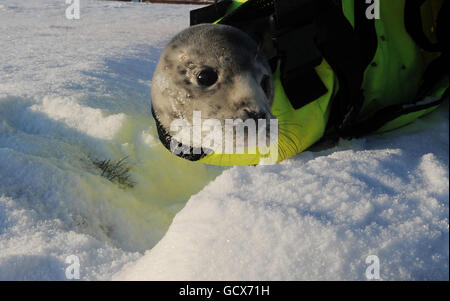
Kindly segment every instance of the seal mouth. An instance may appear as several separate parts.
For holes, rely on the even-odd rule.
[[[263,130],[264,128],[266,133],[266,138],[270,138],[270,120],[271,118],[276,119],[269,112],[269,114],[263,111],[255,112],[256,111],[251,111],[247,109],[243,109],[246,116],[246,120],[251,119],[255,122],[256,126],[256,131],[258,134],[261,129],[260,127],[263,126]],[[246,134],[245,138],[248,139],[248,137]],[[261,125],[261,121],[263,122]],[[245,118],[244,121],[245,123]]]
[[[200,147],[201,148],[195,148],[191,146],[184,145],[172,137],[169,133],[163,126],[159,120],[154,110],[153,105],[151,108],[152,115],[155,121],[159,138],[164,147],[173,153],[171,147],[174,143],[178,149],[183,149],[180,153],[175,155],[181,158],[191,161],[196,161],[200,160],[205,157],[213,151],[211,150]]]

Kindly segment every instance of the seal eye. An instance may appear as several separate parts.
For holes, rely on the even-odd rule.
[[[203,70],[198,74],[197,79],[198,83],[202,86],[209,87],[213,85],[217,82],[218,78],[218,74],[212,69],[210,68],[208,68]]]

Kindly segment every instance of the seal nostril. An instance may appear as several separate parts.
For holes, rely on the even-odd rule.
[[[246,110],[244,110],[248,117],[248,118],[253,119],[256,121],[260,119],[267,119],[267,114],[264,112],[258,112]]]

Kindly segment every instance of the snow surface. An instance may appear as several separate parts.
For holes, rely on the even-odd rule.
[[[427,280],[448,279],[449,234],[448,229],[448,105],[438,112],[394,133],[349,142],[341,141],[337,147],[318,153],[306,152],[277,166],[238,167],[228,170],[189,200],[186,206],[176,217],[168,232],[155,248],[147,252],[145,256],[117,275],[116,279],[135,280],[139,279],[252,280],[364,280],[366,267],[365,260],[368,255],[376,255],[380,258],[381,278],[385,280]]]
[[[168,154],[159,143],[149,109],[151,78],[162,48],[169,38],[188,24],[188,11],[193,6],[179,6],[82,0],[80,20],[66,20],[65,15],[66,4],[64,0],[28,1],[0,0],[0,198],[0,280],[65,280],[66,256],[75,255],[80,258],[81,279],[150,280],[365,280],[366,256],[379,256],[381,279],[386,280],[449,280],[449,140],[448,103],[435,112],[409,126],[394,132],[352,141],[340,141],[337,146],[317,152],[305,152],[276,166],[240,167],[225,169],[188,162]],[[91,160],[120,159],[127,155],[135,187],[125,189],[103,178]]]

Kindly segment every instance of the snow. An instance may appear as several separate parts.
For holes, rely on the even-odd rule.
[[[188,198],[219,174],[220,169],[202,166],[172,157],[158,142],[150,110],[150,89],[152,74],[165,41],[188,24],[187,16],[190,6],[174,6],[102,1],[81,1],[81,20],[66,20],[65,15],[66,5],[64,0],[49,1],[1,1],[0,13],[0,122],[0,279],[65,280],[66,256],[79,255],[82,279],[109,279],[124,263],[137,258],[140,253],[153,247],[165,233],[175,215],[184,205]],[[131,176],[136,185],[131,189],[124,189],[102,177],[92,160],[119,160],[125,157],[131,169]],[[186,180],[181,175],[190,175]]]
[[[155,248],[146,252],[145,256],[116,275],[116,279],[137,280],[212,280],[365,280],[365,259],[370,255],[379,256],[382,280],[427,280],[448,279],[448,254],[449,250],[448,229],[448,105],[439,111],[398,132],[352,141],[341,141],[337,147],[316,153],[306,152],[277,166],[236,167],[228,170],[189,200],[186,206],[176,217],[168,232]]]
[[[188,25],[188,11],[193,6],[182,6],[81,0],[81,20],[65,19],[65,0],[18,1],[2,0],[0,6],[0,154],[0,280],[65,280],[66,256],[79,256],[81,280],[365,280],[366,258],[373,254],[380,258],[380,275],[382,280],[449,280],[449,143],[448,102],[435,112],[402,129],[390,133],[349,141],[340,141],[337,145],[314,152],[305,152],[278,165],[223,169],[185,161],[168,154],[158,141],[149,106],[151,78],[161,50],[170,37]],[[120,159],[126,157],[135,187],[124,188],[101,177],[101,172],[92,164],[93,160]]]

